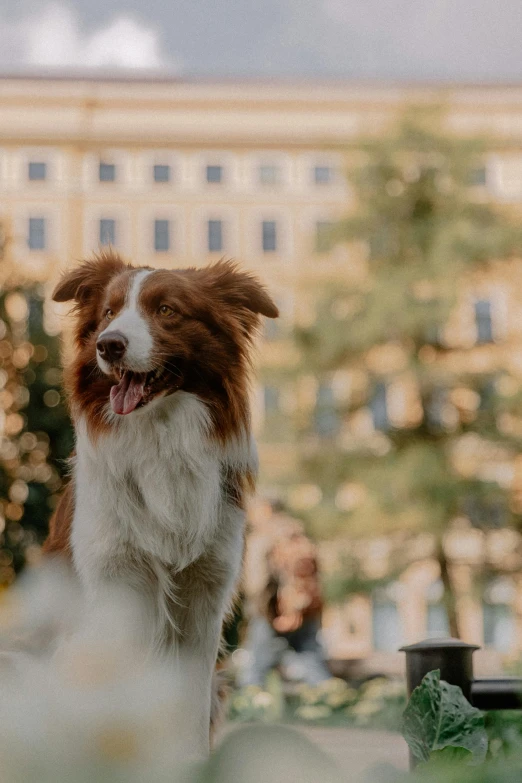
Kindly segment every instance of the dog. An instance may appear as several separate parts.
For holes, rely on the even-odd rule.
[[[75,322],[73,356],[63,373],[76,439],[71,478],[52,517],[44,553],[69,559],[78,577],[88,605],[94,606],[105,589],[124,586],[143,610],[144,636],[155,654],[184,660],[183,677],[191,694],[191,711],[186,717],[195,756],[207,755],[215,694],[213,680],[224,621],[232,604],[242,565],[246,502],[255,485],[258,460],[250,429],[249,388],[253,342],[261,317],[276,318],[279,310],[256,278],[225,259],[209,267],[168,270],[132,266],[111,250],[94,256],[63,275],[52,294],[55,302],[74,302]]]

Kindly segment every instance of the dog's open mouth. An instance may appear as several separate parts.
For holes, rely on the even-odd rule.
[[[119,382],[110,388],[110,401],[112,409],[116,414],[123,415],[127,415],[137,408],[146,405],[155,395],[153,386],[161,374],[161,370],[156,370],[146,373],[141,373],[128,370],[119,370],[120,379]]]

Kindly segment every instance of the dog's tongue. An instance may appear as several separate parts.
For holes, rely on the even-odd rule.
[[[118,384],[111,387],[110,394],[110,400],[113,411],[118,414],[122,415],[126,415],[134,410],[143,398],[145,381],[146,375],[142,373],[135,373],[130,371],[126,371]]]

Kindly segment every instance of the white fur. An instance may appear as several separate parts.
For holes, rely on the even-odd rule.
[[[193,710],[187,717],[193,742],[190,755],[203,756],[208,752],[212,681],[224,614],[228,609],[240,573],[243,544],[244,512],[229,502],[222,488],[223,470],[229,467],[256,470],[255,448],[248,435],[236,439],[225,448],[208,437],[210,421],[207,406],[195,395],[180,391],[115,422],[110,432],[91,439],[83,417],[76,424],[77,443],[74,470],[75,504],[72,532],[73,558],[90,604],[96,605],[109,584],[134,587],[142,613],[144,641],[152,648],[173,651],[175,661],[180,653],[184,660],[182,676],[193,701]],[[188,653],[177,619],[191,630]],[[195,585],[183,572],[193,564],[195,568]],[[166,629],[171,629],[168,649],[162,648]],[[207,564],[215,563],[218,573],[206,572]]]
[[[194,395],[180,391],[118,421],[109,433],[91,441],[84,419],[77,421],[77,454],[74,468],[76,501],[72,540],[75,565],[89,593],[94,594],[126,559],[129,546],[151,558],[157,576],[159,592],[157,597],[160,607],[173,587],[165,566],[181,571],[200,557],[220,540],[223,517],[237,515],[236,510],[224,506],[221,484],[223,466],[256,469],[255,449],[248,437],[234,440],[225,450],[208,437],[209,417],[207,406]],[[222,552],[221,556],[230,561],[232,587],[239,570],[242,546],[242,521],[234,520],[235,542],[226,541],[236,551]]]
[[[76,494],[77,500],[73,542],[79,572],[85,571],[87,580],[107,564],[103,561],[113,555],[115,549],[129,543],[182,569],[200,555],[209,537],[215,529],[220,495],[219,455],[206,436],[209,423],[207,407],[194,395],[179,392],[163,401],[163,405],[152,410],[142,409],[141,415],[131,415],[120,421],[110,434],[91,441],[83,419],[77,423]],[[146,510],[136,504],[136,494],[128,485],[130,481],[141,492]]]
[[[137,372],[147,372],[152,369],[152,359],[153,339],[147,321],[140,311],[138,302],[141,289],[144,281],[152,272],[147,269],[136,273],[133,277],[126,299],[125,306],[117,317],[113,319],[99,337],[111,331],[117,331],[121,333],[127,338],[128,342],[125,358],[125,364],[131,369]],[[109,365],[97,354],[97,361],[102,371],[108,374],[110,370]]]

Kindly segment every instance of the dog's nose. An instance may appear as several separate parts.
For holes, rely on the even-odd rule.
[[[109,362],[115,362],[121,359],[125,353],[127,347],[128,341],[126,337],[120,332],[115,330],[113,331],[107,332],[99,337],[96,344],[97,350],[101,358]]]

